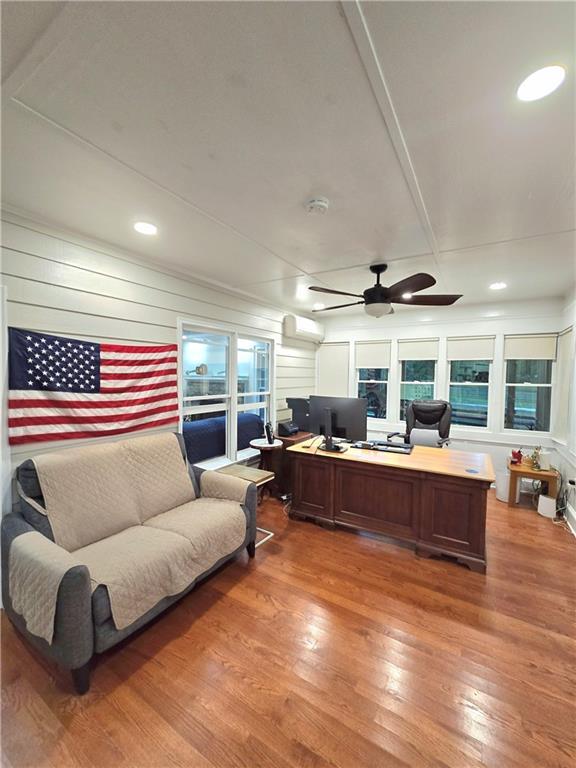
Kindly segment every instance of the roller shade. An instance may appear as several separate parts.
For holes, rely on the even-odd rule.
[[[550,335],[518,335],[505,337],[504,356],[506,360],[511,359],[515,360],[528,359],[556,360],[556,352],[557,338],[556,334]]]
[[[328,396],[337,396],[348,397],[348,391],[349,359],[349,345],[345,343],[321,344],[318,351],[318,383],[317,394]]]
[[[417,339],[413,340],[401,340],[398,342],[399,356],[399,360],[437,360],[438,356],[438,339]]]
[[[552,434],[557,438],[564,441],[567,437],[569,432],[568,416],[571,393],[571,387],[574,386],[573,380],[574,362],[574,335],[570,328],[558,337],[556,376],[556,385],[553,393],[554,403],[552,422]]]
[[[356,363],[356,368],[390,368],[391,343],[387,341],[385,342],[357,342],[355,349]]]
[[[447,339],[447,360],[492,360],[494,356],[494,345],[495,337],[455,337]]]

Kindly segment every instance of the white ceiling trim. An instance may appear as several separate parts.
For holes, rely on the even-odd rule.
[[[414,167],[407,147],[385,78],[360,1],[354,0],[354,2],[341,2],[342,8],[376,99],[391,141],[397,156],[421,223],[435,260],[439,251],[436,239]]]

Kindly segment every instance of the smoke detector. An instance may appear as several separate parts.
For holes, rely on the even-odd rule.
[[[306,210],[309,214],[320,215],[324,215],[327,211],[329,207],[329,200],[324,197],[314,197],[308,201],[305,205]]]

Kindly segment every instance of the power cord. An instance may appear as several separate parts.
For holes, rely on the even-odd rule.
[[[316,442],[321,441],[325,438],[321,435],[314,438],[308,442],[307,443],[303,443],[302,442],[301,447],[305,449],[310,449]]]

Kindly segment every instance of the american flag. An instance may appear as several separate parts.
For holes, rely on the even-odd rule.
[[[9,332],[9,403],[8,419],[10,444],[107,436],[176,423],[178,419],[177,375],[177,344],[156,346],[101,344],[11,328]]]

